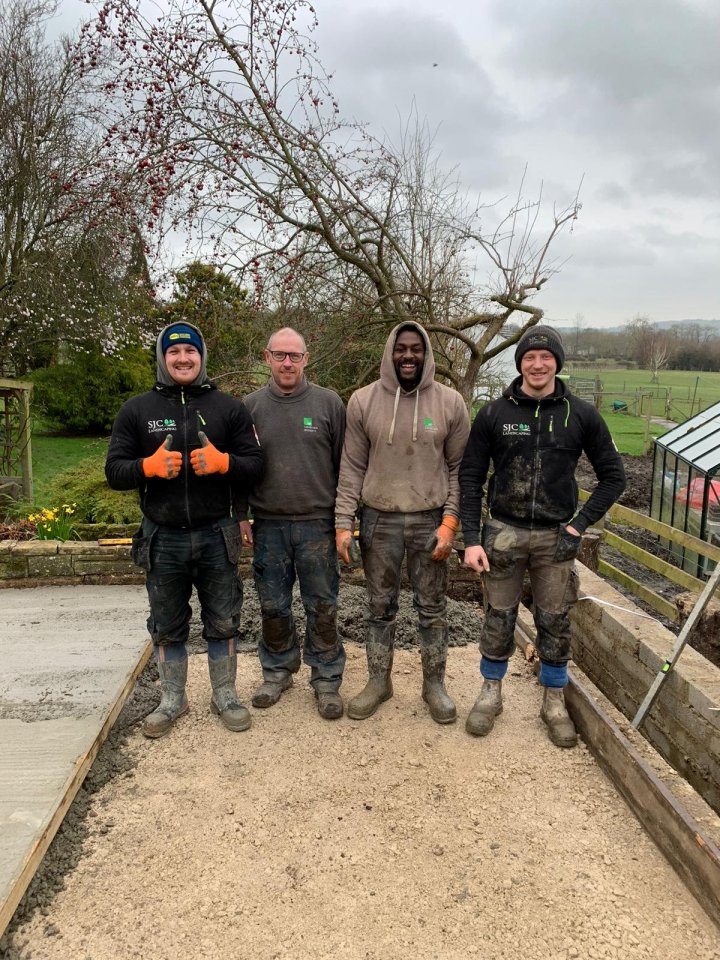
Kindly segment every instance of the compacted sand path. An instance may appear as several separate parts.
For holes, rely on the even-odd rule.
[[[506,684],[505,710],[490,738],[476,741],[465,734],[462,723],[479,688],[476,649],[452,648],[447,683],[458,704],[462,721],[444,728],[432,722],[420,697],[421,677],[417,650],[398,650],[394,669],[395,697],[367,722],[319,719],[305,669],[275,709],[253,712],[253,726],[247,733],[230,735],[211,714],[205,656],[191,656],[189,689],[192,710],[163,740],[146,741],[135,725],[114,736],[97,763],[111,771],[81,796],[29,894],[42,908],[22,907],[1,946],[4,957],[58,960],[283,958],[382,960],[389,958],[548,960],[555,958],[720,960],[720,935],[652,844],[584,747],[562,752],[550,745],[538,716],[541,694],[528,666],[516,657]],[[344,694],[358,691],[365,679],[364,650],[350,642]],[[240,656],[238,688],[247,702],[260,674],[255,656]],[[43,899],[42,884],[56,883],[59,869],[64,888]]]

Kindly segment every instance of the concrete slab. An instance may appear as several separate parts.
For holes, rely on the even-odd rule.
[[[147,601],[144,586],[69,586],[3,591],[0,595],[0,851],[0,936],[7,924],[145,662],[150,652],[146,627]]]

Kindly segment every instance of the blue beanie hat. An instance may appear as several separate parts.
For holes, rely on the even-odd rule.
[[[178,322],[171,325],[164,331],[161,342],[161,348],[163,356],[170,346],[185,344],[194,346],[202,356],[203,352],[203,343],[198,331],[186,323]]]

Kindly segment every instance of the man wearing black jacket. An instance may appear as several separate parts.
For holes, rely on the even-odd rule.
[[[241,402],[218,390],[206,377],[206,347],[201,332],[189,323],[173,323],[160,332],[156,344],[157,380],[153,390],[128,400],[120,410],[114,424],[105,468],[109,486],[118,490],[138,488],[144,521],[133,541],[133,561],[146,570],[150,610],[148,625],[158,666],[162,695],[159,707],[144,720],[143,733],[149,737],[162,737],[188,708],[186,693],[188,636],[191,611],[189,602],[193,586],[198,590],[212,689],[211,709],[231,731],[243,731],[250,726],[250,713],[238,700],[235,685],[237,663],[236,641],[242,602],[242,587],[237,568],[240,551],[240,528],[232,505],[257,480],[262,470],[262,456],[250,415]]]
[[[485,618],[480,641],[483,687],[468,717],[465,730],[478,737],[489,733],[502,709],[501,685],[513,647],[514,630],[525,571],[529,572],[532,587],[541,683],[545,687],[541,715],[553,743],[564,748],[576,745],[577,735],[564,703],[571,635],[568,612],[577,599],[577,576],[573,566],[585,528],[599,520],[624,491],[625,477],[621,459],[604,421],[592,404],[574,397],[556,376],[564,363],[564,350],[559,335],[548,327],[536,326],[522,335],[514,357],[520,374],[499,398],[478,411],[460,468],[460,514],[464,533],[466,565],[485,575]],[[575,466],[584,450],[599,481],[587,502],[578,510]],[[492,462],[493,472],[488,485],[488,515],[480,536],[480,524],[483,489]]]

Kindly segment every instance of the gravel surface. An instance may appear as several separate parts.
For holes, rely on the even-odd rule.
[[[230,735],[210,713],[205,656],[190,657],[190,712],[165,739],[148,742],[133,723],[158,699],[149,671],[143,676],[64,823],[0,948],[5,960],[113,960],[117,958],[219,958],[373,960],[400,958],[563,960],[583,958],[720,960],[720,936],[620,800],[583,745],[569,752],[551,746],[538,715],[541,693],[528,665],[515,657],[505,684],[505,710],[490,738],[476,741],[465,734],[462,724],[479,688],[476,648],[451,649],[447,683],[458,704],[461,722],[443,728],[432,722],[421,699],[418,649],[399,649],[394,668],[395,697],[366,722],[320,720],[305,669],[275,709],[254,712],[249,732]],[[343,631],[350,640],[360,635],[361,589],[343,588]],[[344,694],[351,696],[365,681],[364,650],[350,641]],[[479,612],[468,605],[452,604],[451,633],[476,639]],[[257,659],[240,656],[238,690],[247,702],[260,676]],[[248,646],[256,634],[254,596],[248,589],[245,626]],[[413,641],[411,604],[404,598],[402,642]]]

